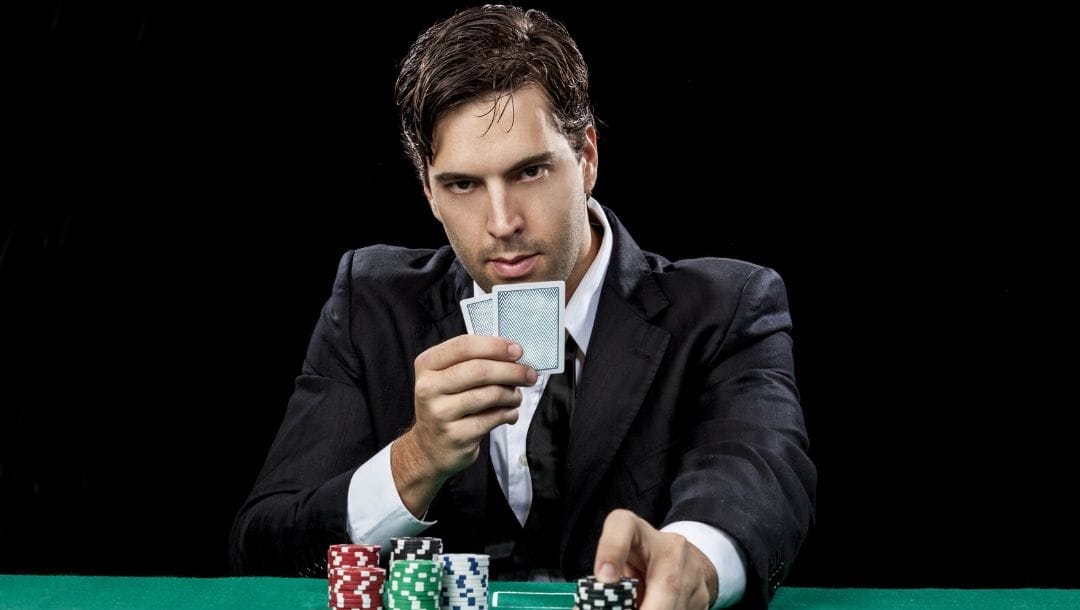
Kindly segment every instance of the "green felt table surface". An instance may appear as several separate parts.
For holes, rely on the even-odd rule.
[[[291,578],[192,578],[0,575],[0,609],[39,609],[43,608],[90,609],[164,608],[175,609],[253,608],[302,610],[327,608],[326,580]],[[770,608],[776,610],[811,609],[881,609],[948,609],[995,610],[1080,608],[1080,589],[873,589],[784,587],[779,590]],[[489,588],[490,610],[564,609],[573,607],[573,583],[492,582]]]

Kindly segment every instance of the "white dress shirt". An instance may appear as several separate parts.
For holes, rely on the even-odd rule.
[[[349,486],[347,531],[354,543],[380,544],[386,553],[391,537],[414,536],[435,523],[416,519],[402,503],[393,480],[390,464],[390,443],[354,473]],[[517,423],[498,426],[490,432],[490,455],[497,480],[519,522],[525,524],[532,501],[532,483],[526,456],[526,439],[528,428],[549,376],[543,374],[533,386],[521,388],[523,396]],[[613,243],[609,223],[598,202],[590,198],[588,203],[591,222],[603,231],[598,254],[567,304],[564,317],[567,330],[578,346],[575,370],[579,381],[584,357],[587,353],[604,277],[610,261]],[[712,608],[726,607],[741,599],[746,585],[745,562],[733,541],[721,530],[701,522],[681,521],[666,525],[662,531],[680,534],[704,553],[715,566],[718,577],[718,596]],[[486,294],[474,281],[474,295]]]

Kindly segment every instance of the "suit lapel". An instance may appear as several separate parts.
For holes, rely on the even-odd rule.
[[[567,486],[567,527],[563,529],[562,549],[566,547],[569,535],[595,487],[594,481],[604,477],[622,441],[639,411],[651,386],[670,339],[670,333],[647,321],[668,304],[646,261],[644,255],[612,213],[607,211],[615,242],[600,299],[572,416],[568,457],[570,468]]]
[[[420,324],[414,330],[414,346],[416,355],[435,345],[458,335],[465,334],[466,330],[459,304],[461,300],[472,294],[472,279],[454,257],[441,281],[436,282],[418,298],[420,305],[426,309],[430,316],[430,320]],[[442,256],[453,256],[448,247],[438,253]]]

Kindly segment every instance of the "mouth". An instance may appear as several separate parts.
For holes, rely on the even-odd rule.
[[[519,278],[529,273],[535,265],[540,255],[534,254],[510,256],[503,256],[489,260],[489,264],[492,268],[497,276],[503,279],[510,279]]]

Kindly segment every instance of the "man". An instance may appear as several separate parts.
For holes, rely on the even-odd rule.
[[[232,533],[235,573],[322,574],[327,544],[351,541],[386,544],[391,536],[440,536],[447,551],[492,553],[492,578],[578,577],[593,574],[609,583],[626,574],[644,579],[643,608],[764,607],[788,571],[812,522],[816,472],[806,453],[807,440],[793,372],[785,288],[775,271],[723,258],[673,262],[640,250],[615,215],[591,197],[598,169],[597,135],[588,99],[586,64],[565,29],[542,13],[502,5],[462,11],[424,32],[404,59],[396,88],[404,139],[435,218],[443,225],[451,246],[432,251],[378,246],[346,253],[314,334],[283,424]],[[540,375],[518,361],[522,347],[503,338],[466,334],[459,302],[503,283],[565,280],[567,341],[572,347],[565,377]],[[572,381],[565,420],[545,419],[556,390]],[[540,445],[562,448],[547,458],[535,452]],[[568,426],[568,439],[554,434],[558,425]]]

